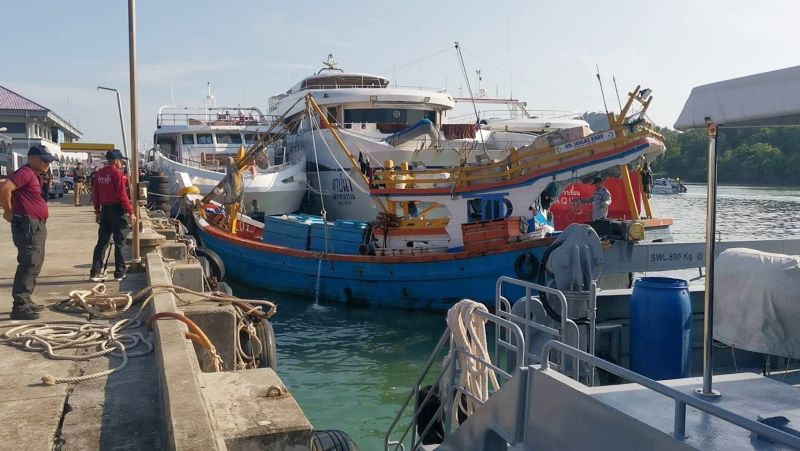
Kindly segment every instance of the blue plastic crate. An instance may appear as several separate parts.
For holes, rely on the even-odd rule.
[[[262,241],[269,244],[284,246],[296,249],[306,250],[308,245],[310,226],[303,218],[299,218],[295,216],[288,216],[284,217],[270,217],[266,218]]]

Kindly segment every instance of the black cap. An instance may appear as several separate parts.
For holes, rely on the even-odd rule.
[[[592,183],[593,185],[596,184],[603,182],[603,181],[602,177],[596,176],[598,177],[595,177]]]
[[[106,154],[106,159],[109,160],[128,160],[128,158],[124,156],[120,150],[116,149],[109,151]]]
[[[27,156],[36,156],[40,158],[45,161],[50,162],[55,161],[56,157],[47,151],[47,149],[41,146],[32,146],[29,150]]]

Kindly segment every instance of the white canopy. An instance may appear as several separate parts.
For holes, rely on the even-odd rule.
[[[800,66],[788,68],[694,87],[678,119],[674,125],[675,129],[682,130],[706,127],[705,118],[709,117],[716,123],[722,126],[767,126],[800,125]]]

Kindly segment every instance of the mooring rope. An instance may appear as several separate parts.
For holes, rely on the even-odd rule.
[[[123,360],[119,366],[93,374],[71,377],[58,377],[46,374],[42,378],[43,384],[75,383],[109,375],[122,369],[128,364],[128,359],[146,355],[153,350],[152,340],[140,332],[122,333],[127,329],[134,329],[141,324],[138,319],[149,302],[159,293],[171,292],[186,305],[199,301],[184,301],[178,294],[192,294],[200,297],[202,301],[231,303],[237,313],[237,331],[245,329],[258,350],[263,349],[263,345],[256,335],[254,326],[243,319],[249,316],[256,316],[259,320],[272,317],[276,312],[276,305],[270,301],[260,300],[244,300],[219,292],[205,293],[170,284],[153,284],[135,293],[109,293],[105,285],[101,283],[89,290],[72,290],[69,298],[55,304],[54,309],[70,313],[87,312],[90,320],[61,320],[46,322],[35,322],[18,325],[14,324],[0,327],[14,326],[0,336],[0,343],[28,351],[39,352],[54,360],[88,361],[95,358],[105,356],[119,357]],[[115,318],[129,311],[132,305],[141,300],[141,307],[132,318],[121,319],[110,325],[91,321],[91,317],[106,318]],[[223,362],[206,337],[204,346],[210,353],[210,360],[215,369],[220,370]],[[97,350],[88,354],[70,355],[57,352],[69,349],[78,351],[91,348]],[[131,350],[143,344],[147,348],[131,354]],[[250,358],[239,345],[239,354]],[[237,366],[249,367],[247,363],[237,362]],[[267,306],[270,310],[263,312],[261,306]],[[255,363],[255,358],[244,359]],[[189,334],[199,336],[196,331]]]
[[[86,321],[55,321],[47,323],[30,323],[16,326],[4,333],[0,338],[0,343],[16,347],[26,351],[39,352],[54,360],[88,361],[101,356],[113,356],[123,359],[119,366],[93,374],[73,377],[57,377],[47,374],[42,376],[42,382],[47,385],[53,385],[59,383],[74,383],[109,375],[124,368],[127,364],[129,358],[146,355],[153,350],[152,341],[139,332],[123,334],[122,330],[131,326],[139,326],[127,318],[111,324],[103,324]],[[89,354],[69,355],[55,352],[68,349],[79,350],[93,348],[98,350]],[[141,345],[145,345],[147,349],[132,354],[128,351]]]
[[[500,388],[494,370],[473,357],[475,356],[487,362],[492,362],[488,350],[485,327],[487,320],[476,315],[476,311],[488,312],[487,306],[465,298],[447,311],[447,323],[451,333],[450,350],[444,361],[444,365],[454,365],[458,363],[460,387],[454,397],[444,402],[452,403],[452,413],[453,426],[458,427],[458,413],[462,412],[469,416],[481,405],[473,397],[483,402],[487,400],[491,384],[493,392]],[[440,393],[449,393],[446,378],[443,378]],[[458,362],[454,361],[457,350]],[[472,396],[461,395],[465,392]]]

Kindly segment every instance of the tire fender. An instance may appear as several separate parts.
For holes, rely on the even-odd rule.
[[[198,258],[200,257],[204,257],[208,260],[211,272],[206,276],[212,276],[216,277],[219,282],[224,279],[226,273],[223,261],[222,260],[217,253],[205,247],[200,247],[198,246],[195,251]]]
[[[517,257],[514,263],[514,270],[517,277],[523,280],[530,280],[537,276],[539,272],[539,263],[535,256],[534,256],[529,252],[525,252]]]

